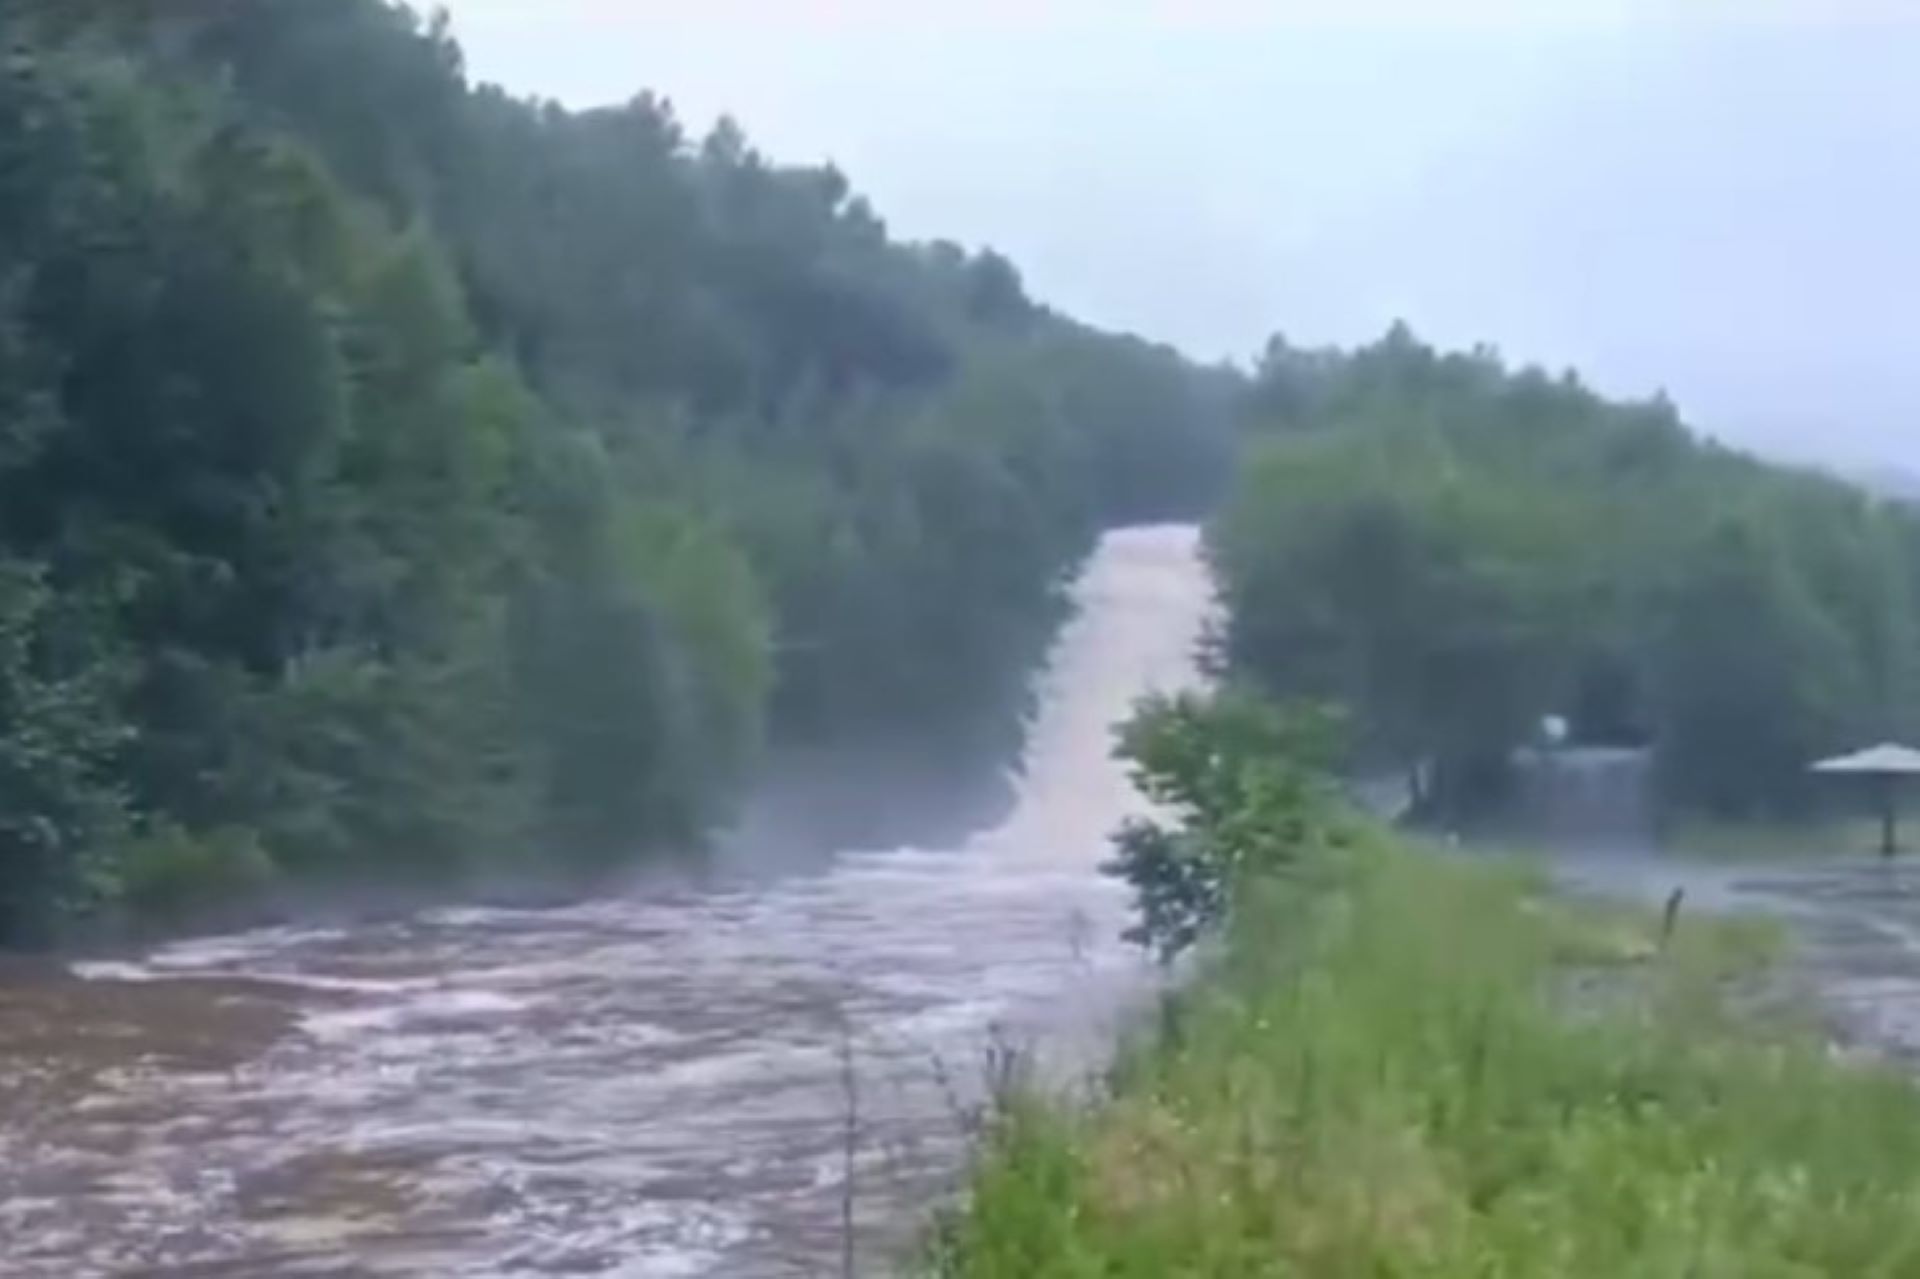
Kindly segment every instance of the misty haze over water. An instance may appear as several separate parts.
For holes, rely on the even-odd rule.
[[[273,930],[170,944],[132,962],[97,962],[9,988],[0,1009],[0,1102],[15,1119],[0,1135],[0,1276],[165,1271],[169,1274],[784,1276],[838,1272],[850,1057],[854,1076],[857,1217],[864,1256],[876,1268],[957,1174],[994,1045],[1043,1047],[1063,1071],[1091,1068],[1128,999],[1151,980],[1145,959],[1120,941],[1127,893],[1099,872],[1112,828],[1141,804],[1111,752],[1112,730],[1140,694],[1192,685],[1194,650],[1212,598],[1193,527],[1165,526],[1108,534],[1076,586],[1076,610],[1039,681],[1040,703],[1014,805],[1003,822],[952,848],[846,849],[830,863],[783,879],[618,897],[550,910],[450,908],[338,928]]]

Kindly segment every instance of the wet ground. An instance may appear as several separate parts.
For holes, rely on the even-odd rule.
[[[1710,910],[1764,914],[1786,922],[1793,942],[1791,976],[1817,999],[1838,1040],[1920,1068],[1920,863],[1888,862],[1867,854],[1750,864],[1691,864],[1631,852],[1608,856],[1586,853],[1562,863],[1565,876],[1579,886],[1661,902],[1676,888],[1685,890],[1683,911]]]
[[[1811,848],[1804,858],[1688,860],[1659,854],[1648,802],[1648,758],[1644,751],[1575,748],[1523,761],[1512,809],[1497,838],[1516,846],[1549,849],[1559,876],[1576,887],[1663,904],[1676,888],[1684,892],[1682,911],[1757,912],[1787,923],[1793,943],[1790,977],[1817,1000],[1837,1039],[1920,1067],[1920,858],[1889,860],[1865,853],[1836,854]]]
[[[1111,728],[1143,690],[1186,685],[1209,596],[1191,528],[1114,533],[1094,557],[1048,673],[1017,799],[1002,825],[952,848],[848,851],[815,869],[538,910],[450,908],[339,928],[270,930],[166,945],[140,958],[0,971],[0,1275],[56,1279],[98,1276],[840,1275],[851,1236],[862,1272],[877,1271],[961,1169],[968,1121],[1005,1046],[1033,1045],[1064,1073],[1094,1062],[1122,1009],[1152,981],[1141,959],[1118,941],[1125,897],[1098,872],[1112,826],[1140,803],[1110,755]]]

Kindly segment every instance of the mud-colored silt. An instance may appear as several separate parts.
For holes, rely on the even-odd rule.
[[[851,1114],[856,1232],[873,1262],[949,1183],[963,1156],[963,1124],[990,1041],[1092,1044],[1148,974],[1119,939],[1125,895],[1098,872],[1111,828],[1139,803],[1110,754],[1112,728],[1144,690],[1188,685],[1210,595],[1194,529],[1160,526],[1107,536],[1077,586],[1079,607],[1045,673],[1018,804],[1005,824],[959,848],[845,852],[824,869],[768,883],[653,891],[554,910],[446,909],[335,930],[275,930],[168,945],[139,960],[0,974],[0,1275],[478,1275],[767,1276],[838,1272]]]

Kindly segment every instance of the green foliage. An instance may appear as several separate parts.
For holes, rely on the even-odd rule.
[[[1803,811],[1811,786],[1808,763],[1845,738],[1849,706],[1860,706],[1865,689],[1845,686],[1865,675],[1837,618],[1822,610],[1777,547],[1768,545],[1762,530],[1732,526],[1712,531],[1671,600],[1653,641],[1651,683],[1661,744],[1660,763],[1671,784],[1710,811],[1739,818],[1760,809],[1777,813]]]
[[[1283,712],[1250,695],[1182,696],[1148,700],[1122,731],[1118,753],[1131,764],[1133,781],[1164,819],[1130,819],[1115,836],[1116,855],[1106,869],[1132,886],[1139,920],[1127,937],[1169,961],[1218,924],[1244,882],[1275,877],[1310,856],[1333,837],[1334,806],[1323,779],[1336,751],[1336,727],[1328,714],[1307,707]]]
[[[1061,582],[1104,521],[1189,509],[1219,480],[1230,379],[1045,312],[998,255],[897,242],[834,169],[775,166],[728,123],[695,142],[657,98],[576,114],[468,85],[447,24],[377,0],[189,5],[74,3],[9,6],[0,120],[0,617],[13,848],[0,850],[0,941],[39,936],[102,895],[169,904],[226,875],[249,890],[252,846],[295,886],[317,878],[591,870],[649,848],[694,846],[748,774],[765,737],[835,741],[916,733],[964,752],[1004,751],[1019,731],[1026,676],[1062,612]]]
[[[1231,654],[1237,664],[1288,695],[1326,698],[1354,708],[1370,755],[1431,762],[1443,802],[1470,788],[1529,726],[1553,677],[1553,647],[1565,613],[1558,555],[1564,543],[1557,509],[1531,492],[1479,483],[1455,466],[1438,443],[1392,448],[1318,439],[1270,445],[1249,464],[1240,499],[1230,506],[1215,534],[1216,557],[1229,588]]]
[[[1428,854],[1380,832],[1349,843],[1320,876],[1243,883],[1222,948],[1119,1060],[1110,1096],[1089,1103],[1016,1092],[990,1127],[961,1208],[933,1238],[927,1268],[952,1279],[1383,1274],[1428,1276],[1686,1274],[1735,1276],[1905,1274],[1920,1266],[1920,1234],[1910,1210],[1920,1187],[1920,1096],[1896,1071],[1837,1060],[1815,1028],[1783,1009],[1755,1012],[1756,970],[1777,947],[1776,934],[1742,921],[1685,921],[1665,945],[1652,909],[1558,899],[1522,868]]]
[[[59,915],[83,908],[110,883],[103,858],[125,823],[124,803],[110,769],[127,733],[112,709],[123,671],[115,653],[99,651],[93,617],[49,591],[42,570],[13,560],[0,561],[0,721],[8,729],[0,739],[0,934],[40,940],[52,933]]]
[[[1350,355],[1271,348],[1250,399],[1252,454],[1211,537],[1230,612],[1222,649],[1229,667],[1273,692],[1331,699],[1353,708],[1363,763],[1416,769],[1425,806],[1446,817],[1497,792],[1506,760],[1548,713],[1569,718],[1578,742],[1656,746],[1664,791],[1673,804],[1733,817],[1803,811],[1812,799],[1805,764],[1828,750],[1920,731],[1916,684],[1920,518],[1819,475],[1767,466],[1690,438],[1666,404],[1608,403],[1569,378],[1508,369],[1489,353],[1439,356],[1402,328]]]
[[[190,835],[176,826],[162,826],[128,842],[119,852],[118,900],[144,917],[164,921],[188,921],[199,911],[266,891],[275,882],[277,870],[253,833],[236,827]]]

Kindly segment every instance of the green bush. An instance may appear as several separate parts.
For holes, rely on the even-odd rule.
[[[1115,836],[1116,854],[1104,869],[1131,885],[1139,920],[1127,937],[1170,961],[1221,920],[1241,883],[1282,873],[1322,844],[1338,838],[1335,803],[1323,767],[1333,758],[1338,726],[1330,714],[1307,706],[1284,712],[1255,697],[1228,693],[1212,697],[1193,694],[1148,699],[1122,732],[1117,754],[1131,764],[1134,783],[1168,820],[1129,819]]]
[[[232,827],[195,835],[176,826],[160,826],[131,841],[122,852],[119,875],[119,900],[139,914],[160,919],[178,919],[223,903],[254,898],[272,886],[279,874],[274,862],[250,831]]]

